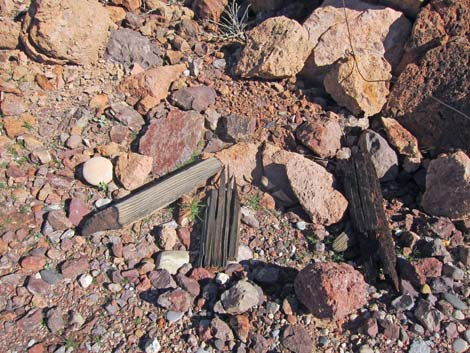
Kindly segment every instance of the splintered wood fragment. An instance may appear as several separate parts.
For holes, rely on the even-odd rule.
[[[343,182],[346,196],[349,202],[349,211],[353,225],[359,236],[359,243],[365,270],[366,279],[371,282],[375,282],[379,276],[379,267],[382,266],[384,273],[389,277],[398,292],[399,286],[398,276],[396,270],[396,263],[397,259],[395,249],[395,245],[388,224],[383,204],[383,196],[378,178],[370,156],[367,152],[354,151],[349,161],[344,161],[342,166]]]
[[[144,187],[105,209],[96,213],[86,220],[81,229],[81,233],[85,236],[90,235],[99,231],[118,229],[135,222],[170,204],[184,195],[189,193],[195,188],[205,183],[207,179],[218,173],[222,168],[222,164],[217,158],[210,158],[182,170],[179,170],[174,173]]]
[[[220,186],[216,189],[210,191],[207,200],[207,205],[203,229],[201,236],[199,256],[197,263],[201,266],[207,268],[218,268],[225,267],[229,260],[235,261],[237,256],[239,239],[240,211],[240,204],[236,190],[236,184],[234,179],[232,178],[227,182],[225,171],[222,171],[219,182]]]

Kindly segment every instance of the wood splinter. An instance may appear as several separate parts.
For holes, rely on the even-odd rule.
[[[189,193],[195,188],[203,184],[211,177],[217,174],[223,167],[222,163],[216,158],[210,158],[182,170],[180,170],[155,182],[151,183],[114,204],[102,210],[95,213],[90,217],[85,220],[81,228],[81,235],[88,236],[100,231],[120,229],[143,218],[148,216],[154,212],[169,205],[184,195]]]
[[[223,170],[219,181],[220,185],[218,189],[211,190],[207,199],[207,203],[198,259],[197,263],[199,267],[210,268],[221,268],[225,267],[228,261],[235,261],[238,254],[240,219],[240,204],[236,182],[233,177],[227,181],[225,170]]]

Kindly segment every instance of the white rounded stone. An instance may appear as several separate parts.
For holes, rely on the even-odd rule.
[[[97,186],[101,183],[108,183],[112,181],[113,177],[113,166],[110,160],[106,158],[99,156],[98,157],[94,157],[84,163],[82,173],[84,178],[86,182],[92,185]]]

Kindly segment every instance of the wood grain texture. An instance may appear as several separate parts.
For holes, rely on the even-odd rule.
[[[395,245],[388,224],[383,204],[383,197],[379,181],[374,167],[369,154],[364,152],[354,151],[349,161],[342,162],[341,167],[345,192],[347,198],[349,202],[349,212],[353,226],[359,235],[359,242],[365,271],[366,279],[372,283],[376,281],[380,274],[379,268],[382,267],[384,272],[389,278],[398,292],[399,286],[398,276],[396,270],[396,258]]]
[[[135,222],[170,204],[184,195],[189,193],[195,188],[205,183],[207,179],[218,173],[222,168],[222,164],[217,158],[210,158],[178,171],[147,185],[107,208],[94,214],[86,220],[81,228],[82,235],[86,236],[101,231],[115,229],[119,229],[127,225]]]

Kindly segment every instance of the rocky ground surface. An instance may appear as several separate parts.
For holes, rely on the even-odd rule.
[[[318,1],[251,0],[238,6],[229,0],[164,1],[152,0],[31,0],[0,0],[0,352],[56,353],[83,352],[234,352],[239,353],[310,352],[466,352],[470,344],[470,83],[470,1],[322,0]],[[227,165],[240,186],[242,221],[238,260],[221,269],[194,268],[205,200],[204,187],[123,230],[102,232],[86,238],[80,234],[80,224],[87,215],[147,183],[194,161],[214,155]],[[357,147],[370,152],[384,195],[384,205],[398,256],[399,293],[384,276],[378,283],[365,283],[357,234],[352,227],[338,167]],[[223,10],[243,16],[247,3],[251,6],[239,23],[229,22]]]

